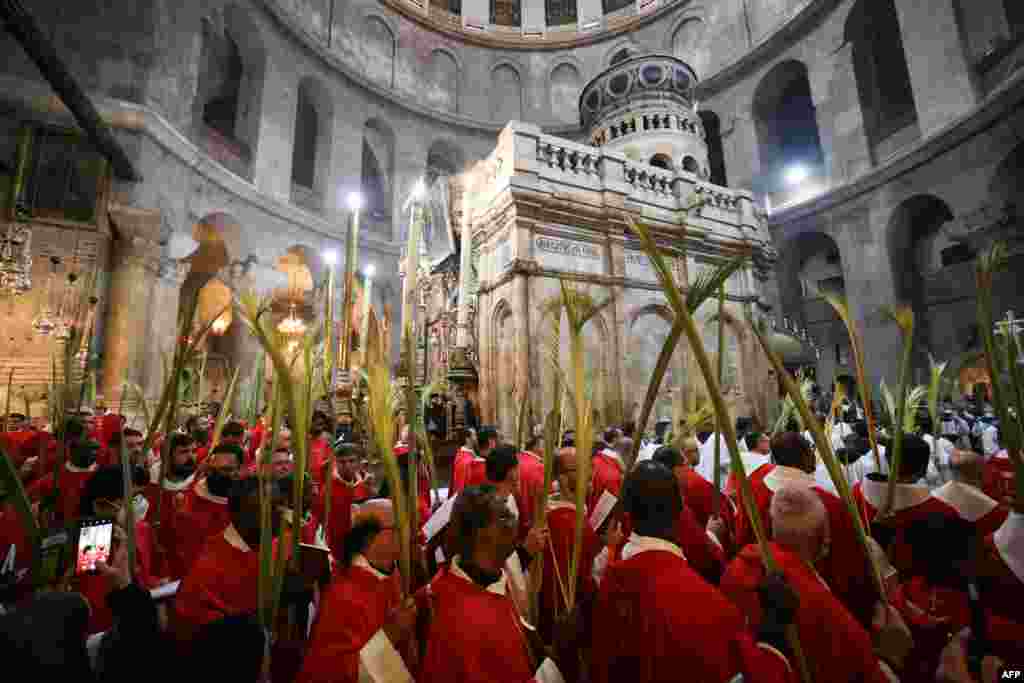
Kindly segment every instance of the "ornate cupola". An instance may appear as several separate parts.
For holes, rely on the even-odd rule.
[[[709,178],[708,155],[704,131],[694,104],[694,91],[697,81],[696,73],[688,64],[672,56],[653,54],[629,58],[614,65],[598,75],[583,88],[579,101],[581,124],[589,132],[591,144],[622,155],[634,161],[672,170],[690,172],[703,179]]]

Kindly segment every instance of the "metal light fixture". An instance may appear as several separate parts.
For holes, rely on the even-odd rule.
[[[297,315],[296,310],[296,306],[293,302],[290,306],[289,315],[279,323],[278,330],[283,334],[290,336],[301,336],[306,331],[306,324]]]
[[[229,326],[230,322],[226,315],[222,314],[215,319],[211,326],[211,333],[216,336],[220,336],[224,334]]]
[[[30,290],[32,286],[31,273],[32,266],[31,245],[31,231],[27,225],[12,223],[7,226],[4,232],[0,233],[0,294],[11,296],[18,296]]]
[[[44,337],[61,332],[61,322],[59,318],[59,312],[53,304],[53,287],[57,269],[61,262],[60,256],[50,256],[51,267],[41,299],[39,312],[32,322],[32,328],[35,333]]]

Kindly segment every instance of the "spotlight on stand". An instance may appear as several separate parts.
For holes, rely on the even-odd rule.
[[[351,192],[348,196],[347,200],[349,208],[353,210],[358,210],[362,208],[363,201],[361,193],[355,192]]]
[[[426,189],[423,179],[419,179],[416,183],[412,191],[412,195],[413,199],[418,200],[422,199],[425,195]]]
[[[788,185],[793,186],[799,185],[806,181],[809,176],[808,170],[805,166],[799,165],[795,165],[788,168],[785,173],[785,180]]]
[[[364,268],[364,273],[367,278],[373,278],[375,274],[375,268],[374,264],[369,264]]]
[[[332,266],[337,263],[337,252],[334,250],[328,250],[324,252],[323,257],[325,263]]]

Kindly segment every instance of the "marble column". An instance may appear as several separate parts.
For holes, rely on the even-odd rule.
[[[832,187],[848,182],[870,168],[870,156],[865,133],[863,115],[859,99],[852,57],[852,43],[846,43],[832,54],[830,59],[822,61],[813,66],[810,76],[812,95],[816,109],[820,138],[825,160],[827,174]]]
[[[156,238],[160,232],[161,212],[114,205],[110,210],[110,218],[116,227],[118,235],[112,242],[111,271],[104,322],[106,343],[103,357],[100,390],[110,405],[119,405],[124,382],[143,383],[146,370],[149,314],[152,309],[154,287],[159,274],[161,249]]]
[[[151,308],[147,329],[147,341],[144,348],[145,362],[144,366],[145,370],[143,387],[145,396],[149,399],[157,400],[163,388],[163,353],[172,351],[178,334],[178,316],[180,305],[181,288],[190,271],[190,264],[186,261],[166,259],[161,262],[157,279],[154,283]]]
[[[971,69],[962,43],[952,2],[922,2],[918,0],[895,0],[905,54],[922,138],[926,138],[971,111],[979,100],[972,82]]]

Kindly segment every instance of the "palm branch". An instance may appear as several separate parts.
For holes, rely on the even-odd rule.
[[[897,324],[903,337],[903,353],[901,359],[899,393],[894,399],[895,405],[893,420],[892,456],[888,476],[888,485],[884,516],[892,515],[897,481],[900,475],[900,470],[907,404],[908,387],[913,346],[914,318],[913,310],[906,306],[899,305],[887,308],[887,312]]]

